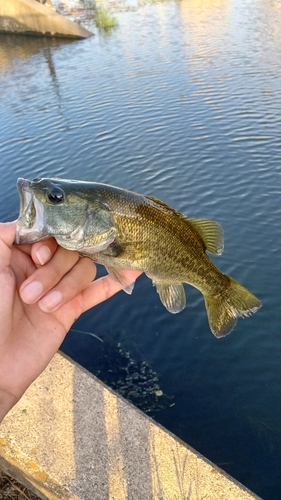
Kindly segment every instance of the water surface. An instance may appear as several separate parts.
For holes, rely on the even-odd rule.
[[[105,182],[158,197],[190,217],[212,218],[221,223],[225,232],[225,250],[222,256],[214,259],[216,265],[252,290],[263,301],[263,308],[250,319],[240,320],[230,336],[217,340],[209,330],[202,295],[191,287],[186,287],[187,308],[176,317],[165,310],[149,280],[144,277],[139,278],[132,297],[122,293],[84,315],[75,325],[76,329],[92,332],[115,344],[119,342],[137,359],[147,361],[160,376],[161,389],[173,398],[175,405],[154,415],[159,422],[265,499],[276,500],[281,498],[281,418],[280,314],[281,281],[280,277],[281,153],[281,11],[279,2],[267,0],[216,0],[183,2],[145,5],[138,10],[118,13],[119,26],[108,37],[98,33],[90,39],[70,43],[29,37],[0,36],[0,122],[1,220],[12,220],[17,216],[19,203],[15,185],[17,177],[57,176]],[[90,370],[95,371],[97,339],[71,331],[62,348]]]

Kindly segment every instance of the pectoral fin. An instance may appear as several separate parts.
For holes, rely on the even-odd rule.
[[[170,284],[172,285],[159,283],[156,282],[155,285],[161,301],[168,311],[174,314],[178,313],[185,308],[186,304],[186,298],[184,288],[182,284]]]
[[[81,255],[88,256],[94,259],[94,254],[104,251],[109,247],[114,240],[115,238],[115,233],[113,230],[112,234],[107,235],[103,241],[92,246],[82,246],[81,248],[77,247],[77,249]]]
[[[109,275],[111,275],[122,287],[124,292],[131,295],[133,291],[135,283],[128,285],[127,284],[123,275],[122,270],[121,270],[107,266],[106,268]]]

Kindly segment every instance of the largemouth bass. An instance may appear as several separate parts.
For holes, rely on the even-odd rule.
[[[206,251],[219,256],[223,250],[223,231],[218,223],[205,219],[189,219],[158,199],[104,184],[60,179],[41,178],[32,180],[18,179],[17,185],[20,197],[20,212],[17,224],[15,244],[32,243],[53,236],[59,245],[67,249],[78,251],[80,255],[90,257],[96,262],[104,265],[109,273],[125,288],[120,269],[131,269],[142,270],[152,281],[164,306],[172,313],[178,313],[186,306],[186,300],[183,283],[189,284],[200,290],[204,297],[210,328],[216,337],[226,336],[234,327],[238,317],[246,317],[257,311],[262,304],[257,297],[233,279],[220,271],[206,255]],[[130,288],[124,291],[131,292]]]

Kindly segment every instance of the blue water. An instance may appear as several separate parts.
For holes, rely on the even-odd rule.
[[[221,223],[225,232],[225,250],[222,256],[214,259],[216,265],[249,288],[263,301],[263,308],[251,318],[239,321],[231,335],[218,341],[209,330],[202,295],[192,287],[186,287],[187,308],[177,316],[169,314],[161,304],[154,288],[146,277],[140,278],[131,297],[122,292],[107,302],[90,311],[77,321],[75,328],[94,333],[129,350],[133,357],[147,361],[160,376],[161,389],[173,398],[174,406],[154,415],[158,421],[266,500],[281,499],[281,302],[280,254],[281,242],[281,11],[279,2],[267,0],[183,0],[182,2],[147,5],[135,11],[118,13],[119,26],[108,37],[100,34],[86,40],[69,43],[36,38],[0,36],[0,124],[1,220],[11,220],[17,217],[19,203],[15,185],[17,177],[55,176],[84,179],[108,183],[158,197],[190,217],[212,218]],[[96,338],[71,331],[62,348],[89,369],[95,370]]]

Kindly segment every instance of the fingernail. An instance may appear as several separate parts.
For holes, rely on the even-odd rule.
[[[41,310],[45,312],[49,312],[53,310],[61,301],[62,303],[62,294],[58,291],[52,291],[44,297],[38,302],[38,304]]]
[[[27,285],[21,292],[21,297],[24,302],[28,304],[30,304],[34,302],[43,292],[43,286],[40,282],[34,281]]]
[[[43,246],[39,248],[35,253],[41,265],[43,265],[47,262],[48,262],[51,256],[51,251],[48,246]]]

